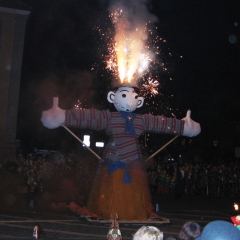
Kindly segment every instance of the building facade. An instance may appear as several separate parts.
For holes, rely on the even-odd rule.
[[[1,104],[0,113],[0,152],[10,150],[16,146],[16,137],[17,119],[19,94],[21,75],[23,51],[25,32],[25,28],[28,17],[30,13],[30,9],[26,9],[26,7],[21,7],[19,0],[15,6],[14,1],[0,1],[0,100]]]

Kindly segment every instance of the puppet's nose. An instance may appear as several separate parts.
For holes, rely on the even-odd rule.
[[[131,107],[131,105],[127,104],[126,105],[126,111],[130,111]]]

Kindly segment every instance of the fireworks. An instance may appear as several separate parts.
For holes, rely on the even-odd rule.
[[[103,61],[107,70],[113,77],[113,81],[117,82],[117,85],[124,83],[139,87],[144,92],[140,94],[145,96],[149,94],[154,96],[158,95],[158,88],[160,87],[159,80],[159,73],[153,74],[161,68],[163,72],[168,69],[163,67],[161,60],[159,59],[160,53],[159,41],[166,43],[166,40],[164,40],[155,34],[152,30],[153,25],[151,21],[146,22],[130,20],[130,13],[122,8],[117,8],[109,15],[112,25],[108,27],[105,31],[99,26],[94,27],[99,33],[101,37],[101,40],[105,41],[107,48],[107,52],[102,55]]]
[[[117,9],[114,13],[110,14],[110,17],[114,26],[115,34],[108,44],[108,53],[105,57],[106,64],[106,68],[113,74],[116,79],[119,79],[121,83],[126,82],[136,84],[139,78],[143,77],[146,73],[151,63],[154,59],[154,54],[150,50],[150,48],[147,44],[147,35],[148,31],[147,29],[148,23],[142,26],[140,25],[136,27],[131,26],[130,22],[126,20],[123,9]]]
[[[144,89],[147,93],[150,92],[153,96],[154,94],[154,96],[158,94],[158,90],[157,89],[159,85],[159,82],[155,80],[155,82],[153,79],[149,79],[151,80],[148,80],[148,84],[142,84],[142,88],[144,88]]]
[[[103,62],[107,71],[111,76],[111,82],[112,86],[118,86],[124,83],[128,85],[137,86],[140,90],[140,95],[145,98],[145,103],[152,114],[162,114],[167,115],[176,116],[175,110],[171,108],[169,103],[174,95],[166,96],[159,92],[161,87],[165,84],[167,80],[173,80],[169,75],[171,71],[171,66],[169,60],[177,56],[178,55],[170,51],[167,45],[167,40],[159,36],[157,24],[154,25],[154,19],[145,12],[145,17],[138,13],[136,13],[128,9],[132,2],[133,1],[129,0],[129,4],[128,8],[122,7],[112,7],[109,18],[106,22],[110,19],[110,23],[105,30],[100,26],[96,26],[95,28],[99,33],[101,37],[101,41],[104,41],[106,48],[102,55]]]

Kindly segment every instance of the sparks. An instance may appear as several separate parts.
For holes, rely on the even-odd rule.
[[[157,32],[150,29],[154,29],[151,21],[147,21],[144,23],[141,21],[129,21],[129,16],[123,16],[129,14],[129,10],[122,8],[112,8],[111,13],[106,22],[111,23],[104,29],[100,26],[95,26],[95,30],[100,34],[100,38],[106,47],[102,53],[102,58],[105,65],[104,67],[111,76],[111,82],[113,86],[119,86],[120,83],[129,83],[136,86],[140,89],[139,95],[144,96],[146,105],[150,105],[148,109],[152,114],[159,114],[169,115],[170,111],[172,116],[177,116],[174,110],[170,108],[170,98],[159,91],[167,81],[171,81],[174,79],[168,75],[171,71],[171,64],[165,61],[174,58],[179,57],[174,51],[170,51],[167,40],[157,35]],[[97,69],[97,65],[93,69]]]
[[[118,77],[121,83],[125,81],[129,83],[136,82],[138,78],[142,76],[149,67],[149,65],[152,60],[150,56],[149,49],[146,45],[147,33],[146,25],[137,27],[138,28],[133,29],[129,22],[124,18],[124,12],[122,9],[118,9],[118,10],[111,14],[110,17],[114,26],[115,30],[115,35],[112,41],[108,46],[109,53],[106,59],[107,69],[114,73],[115,77]]]
[[[142,88],[145,89],[141,91],[145,91],[144,90],[146,91],[145,96],[148,92],[149,93],[155,96],[156,95],[158,94],[158,90],[159,82],[155,80],[155,82],[153,79],[149,79],[148,82],[148,84],[142,84]]]

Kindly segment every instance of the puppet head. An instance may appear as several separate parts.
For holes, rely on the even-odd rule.
[[[125,112],[132,112],[136,110],[136,108],[140,108],[143,105],[144,99],[143,97],[139,97],[137,92],[136,92],[134,87],[126,86],[120,86],[115,92],[111,91],[108,94],[107,98],[109,102],[114,104],[115,108],[120,112],[120,111]]]

